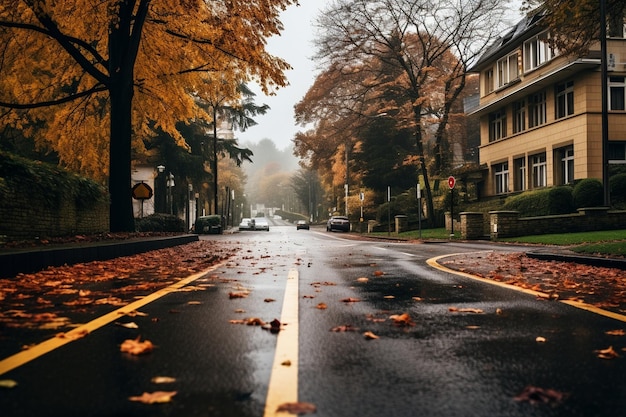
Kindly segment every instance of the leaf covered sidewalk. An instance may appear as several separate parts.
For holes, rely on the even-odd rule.
[[[546,294],[546,299],[555,300],[569,300],[581,302],[613,312],[622,314],[626,313],[626,271],[614,268],[591,266],[570,262],[538,260],[527,256],[523,253],[509,253],[491,252],[489,253],[474,253],[463,255],[458,255],[440,260],[440,264],[451,269],[488,279],[540,292]]]
[[[15,277],[0,279],[0,354],[12,353],[18,346],[10,346],[9,339],[13,344],[16,335],[25,348],[29,343],[36,343],[61,331],[127,304],[137,298],[145,296],[190,275],[204,270],[233,256],[238,249],[235,245],[227,245],[210,241],[200,241],[184,245],[103,261],[97,261],[61,267],[50,267],[37,273],[21,274]],[[196,286],[190,288],[199,290],[206,289]],[[205,286],[214,285],[206,282]]]

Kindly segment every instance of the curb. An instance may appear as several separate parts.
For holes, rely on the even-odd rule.
[[[622,270],[626,270],[626,259],[609,258],[575,255],[546,252],[537,252],[529,251],[525,254],[531,258],[542,260],[549,260],[567,262],[572,262],[586,265],[620,269]]]
[[[170,237],[124,241],[52,248],[46,248],[29,251],[19,251],[0,254],[0,277],[5,278],[13,277],[20,273],[33,273],[44,269],[50,266],[58,266],[102,260],[106,260],[180,245],[198,241],[198,235],[183,235]]]

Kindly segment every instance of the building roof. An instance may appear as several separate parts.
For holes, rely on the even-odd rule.
[[[487,48],[485,52],[480,58],[468,71],[471,72],[479,72],[485,67],[490,65],[496,59],[509,53],[519,47],[522,41],[542,31],[545,28],[539,23],[544,15],[542,11],[535,11],[527,15],[516,24],[513,28],[497,39]]]

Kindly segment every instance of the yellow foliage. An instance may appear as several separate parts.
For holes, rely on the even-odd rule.
[[[210,2],[203,0],[137,0],[127,32],[123,32],[124,22],[121,3],[117,0],[88,1],[4,0],[0,6],[0,74],[0,107],[13,107],[17,105],[56,104],[8,112],[0,112],[1,124],[24,129],[25,134],[33,136],[39,145],[45,145],[56,151],[67,166],[96,178],[105,178],[108,172],[108,153],[110,137],[109,90],[111,79],[130,66],[133,71],[134,95],[132,103],[133,145],[135,152],[144,152],[142,139],[152,134],[155,128],[168,132],[184,146],[184,141],[175,128],[176,122],[197,119],[212,121],[212,116],[197,105],[199,98],[213,103],[216,96],[235,103],[240,98],[236,87],[243,82],[258,82],[264,92],[270,93],[287,84],[284,73],[290,67],[285,61],[265,51],[266,37],[280,34],[282,27],[278,14],[291,4],[297,4],[297,0],[285,0]],[[114,63],[110,61],[110,35],[120,33],[128,38],[126,62]],[[133,31],[140,31],[140,40],[136,58],[132,56]],[[135,17],[146,4],[149,9],[143,27]],[[58,28],[60,35],[49,32],[48,20]],[[64,102],[70,95],[78,98]]]

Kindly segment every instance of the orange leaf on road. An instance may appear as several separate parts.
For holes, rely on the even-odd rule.
[[[151,393],[145,392],[140,396],[135,396],[129,397],[129,400],[134,401],[141,402],[146,404],[163,403],[171,402],[173,396],[177,394],[177,391],[165,392],[167,391],[158,391]]]
[[[363,336],[368,340],[372,340],[379,339],[379,336],[375,335],[374,333],[370,331],[367,331],[363,333]]]
[[[286,403],[279,405],[276,411],[279,412],[285,412],[298,415],[305,414],[316,413],[317,410],[315,405],[311,403],[305,402],[294,402],[292,403]]]
[[[149,340],[140,341],[140,335],[135,339],[128,339],[123,342],[120,348],[121,352],[129,353],[133,355],[140,355],[148,353],[153,350],[154,346]]]
[[[404,313],[400,315],[392,315],[389,317],[393,322],[395,325],[400,326],[414,326],[415,324],[412,320],[408,313]]]
[[[619,357],[619,354],[614,350],[613,346],[609,346],[608,348],[599,350],[595,350],[594,353],[596,353],[598,358],[605,359],[613,359]]]

